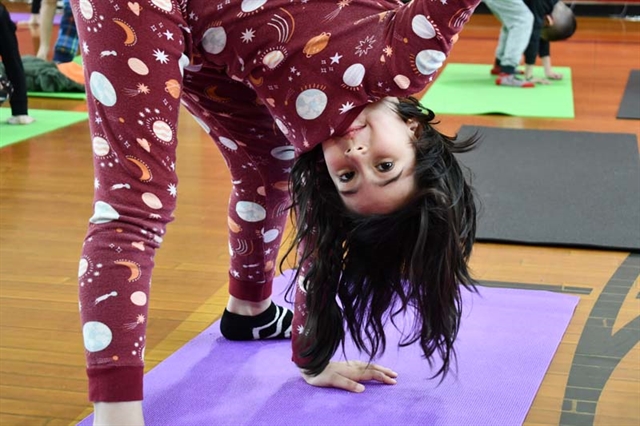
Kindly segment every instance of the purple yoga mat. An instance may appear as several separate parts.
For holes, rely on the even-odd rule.
[[[30,13],[10,12],[11,19],[16,23],[23,21],[25,21],[25,22],[29,20],[31,15]],[[60,24],[62,15],[59,13],[55,13],[53,22],[56,26]]]
[[[397,385],[391,386],[369,383],[363,394],[353,394],[340,390],[317,388],[307,385],[291,362],[290,341],[230,342],[221,337],[218,321],[145,375],[145,417],[147,426],[276,425],[383,425],[387,426],[406,425],[487,425],[505,426],[522,424],[579,300],[576,296],[541,291],[480,287],[480,295],[465,292],[463,320],[457,343],[458,363],[457,373],[449,375],[441,384],[429,379],[431,370],[416,346],[397,349],[399,333],[388,327],[389,349],[377,362],[399,372]],[[291,272],[287,271],[274,282],[274,300],[278,300]],[[349,344],[347,350],[351,359],[361,359]],[[91,415],[79,424],[89,426],[93,420]]]

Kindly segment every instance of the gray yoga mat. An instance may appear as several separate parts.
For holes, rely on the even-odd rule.
[[[512,129],[463,126],[459,132],[462,139],[477,131],[482,138],[478,148],[458,157],[470,169],[480,205],[477,237],[479,241],[504,242],[539,245],[585,247],[620,250],[640,251],[640,168],[636,135],[624,134]]]
[[[618,111],[617,118],[624,119],[640,119],[640,70],[631,70],[625,89],[621,103]]]

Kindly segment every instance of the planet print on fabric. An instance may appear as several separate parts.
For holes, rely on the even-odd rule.
[[[242,12],[249,13],[254,11],[263,6],[268,1],[264,0],[243,0],[241,6],[241,8]]]
[[[147,297],[145,293],[141,291],[137,291],[133,293],[132,293],[130,297],[131,302],[135,305],[138,306],[142,306],[146,305],[147,301]]]
[[[218,54],[223,51],[226,45],[227,41],[227,36],[225,30],[221,27],[212,27],[205,31],[203,35],[202,41],[202,45],[205,51],[212,54]]]
[[[172,8],[172,4],[171,0],[152,0],[151,3],[156,6],[160,9],[165,11],[167,12],[171,12]]]
[[[112,332],[108,326],[101,322],[95,321],[88,321],[83,326],[83,337],[85,349],[90,352],[96,352],[101,351],[108,347],[112,340]]]
[[[127,63],[130,69],[134,72],[139,75],[144,76],[149,74],[149,69],[145,63],[141,60],[137,58],[133,57],[128,59]]]
[[[409,78],[403,75],[399,74],[395,76],[393,80],[397,85],[400,89],[407,89],[410,85],[411,83]]]
[[[303,53],[305,53],[307,58],[309,58],[314,55],[320,52],[326,48],[329,42],[331,35],[331,33],[324,32],[319,35],[312,38],[308,41],[303,49]]]
[[[294,147],[290,146],[281,146],[272,149],[270,153],[274,158],[285,161],[292,160],[295,156],[295,152]]]
[[[416,55],[415,61],[416,67],[421,74],[426,75],[431,74],[441,67],[443,63],[447,56],[442,52],[437,50],[428,49],[420,52]]]
[[[296,102],[296,111],[300,117],[306,120],[312,120],[318,118],[324,111],[327,105],[328,101],[327,95],[319,89],[307,89],[298,95]]]
[[[80,277],[84,275],[87,271],[89,266],[89,263],[86,258],[85,259],[84,257],[80,259],[79,264],[78,273],[78,277]]]
[[[267,66],[270,69],[275,69],[285,58],[283,52],[279,50],[274,50],[265,55],[262,60],[263,64]]]
[[[94,212],[93,216],[89,219],[90,223],[97,224],[102,224],[110,222],[119,219],[119,214],[112,206],[105,202],[101,201],[97,201],[94,206]]]
[[[362,82],[366,71],[364,66],[359,63],[355,63],[357,64],[353,64],[346,69],[343,75],[343,81],[347,86],[354,87],[358,87]]]
[[[263,239],[265,243],[269,243],[275,240],[279,235],[279,233],[278,229],[272,229],[268,231],[263,233]]]
[[[94,9],[92,3],[88,0],[80,0],[79,3],[79,7],[81,15],[87,20],[91,20],[93,17],[94,13]]]
[[[289,130],[285,124],[278,118],[275,118],[275,121],[277,126],[284,135],[288,135],[289,134]]]
[[[260,205],[256,203],[247,201],[239,201],[236,205],[235,210],[239,217],[243,220],[247,222],[258,222],[264,220],[266,217],[266,210]]]
[[[147,192],[143,193],[141,198],[145,205],[155,210],[162,209],[163,205],[160,199],[154,194],[150,192]]]
[[[95,136],[92,141],[93,150],[95,155],[102,157],[108,155],[110,151],[110,146],[108,142],[103,138],[99,136]]]
[[[169,125],[165,122],[161,120],[156,120],[152,126],[152,130],[155,136],[160,140],[167,143],[171,142],[173,138],[173,131]]]
[[[238,149],[238,146],[235,141],[232,140],[228,138],[221,136],[219,138],[219,142],[223,145],[229,149],[234,151]]]
[[[95,71],[91,73],[89,84],[91,92],[97,101],[108,107],[115,105],[117,98],[114,87],[106,76],[99,72]]]
[[[430,39],[436,36],[436,30],[428,19],[423,15],[420,14],[415,16],[412,20],[412,29],[415,34],[420,37],[424,39]]]

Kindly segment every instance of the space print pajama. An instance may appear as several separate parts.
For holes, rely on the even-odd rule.
[[[242,300],[261,301],[269,296],[288,205],[287,180],[295,155],[308,151],[337,132],[343,132],[367,104],[386,96],[404,96],[419,92],[430,81],[450,50],[452,37],[461,30],[479,1],[475,0],[417,0],[409,6],[386,0],[197,0],[189,1],[153,0],[123,1],[72,0],[85,65],[95,172],[94,207],[79,266],[80,303],[91,401],[142,400],[142,381],[148,296],[155,251],[160,245],[175,208],[178,182],[175,167],[177,121],[181,101],[216,143],[229,168],[233,185],[228,214],[231,255],[230,293]],[[294,320],[300,333],[304,322],[304,296],[299,297]]]

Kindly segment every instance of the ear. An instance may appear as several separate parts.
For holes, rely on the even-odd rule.
[[[414,119],[409,119],[407,122],[407,123],[409,130],[415,134],[415,133],[419,126],[419,123]]]

